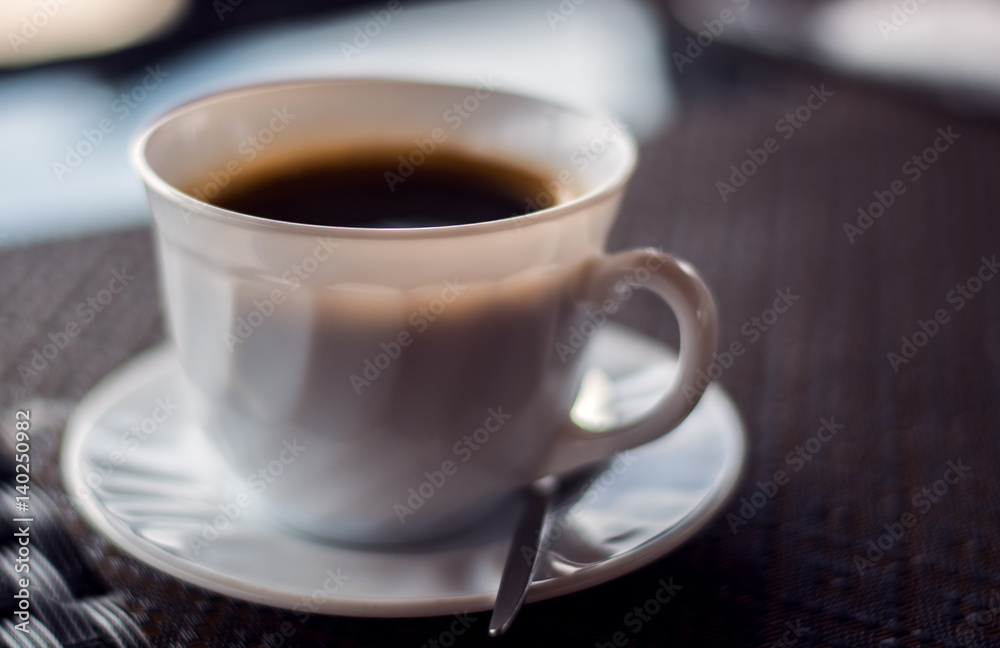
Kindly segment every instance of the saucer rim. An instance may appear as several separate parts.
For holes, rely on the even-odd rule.
[[[96,421],[131,392],[169,375],[181,367],[169,342],[148,349],[127,360],[104,377],[81,401],[67,422],[60,462],[64,488],[82,517],[118,549],[138,560],[171,576],[214,592],[269,606],[291,609],[302,603],[303,597],[298,593],[232,576],[161,548],[135,532],[104,507],[96,489],[89,489],[89,496],[76,492],[70,485],[82,484],[83,450]],[[696,407],[720,407],[732,420],[728,426],[726,461],[713,488],[677,522],[646,541],[606,561],[570,573],[532,582],[525,602],[536,602],[591,588],[637,570],[668,554],[702,530],[732,498],[745,472],[748,459],[746,426],[734,402],[718,384],[711,384]],[[492,609],[496,591],[450,597],[393,599],[389,598],[328,597],[312,613],[375,618],[440,616],[460,612],[480,612]],[[608,324],[608,333],[638,338],[672,354],[672,349],[654,339],[623,326]],[[651,446],[670,436],[666,435],[646,445]]]

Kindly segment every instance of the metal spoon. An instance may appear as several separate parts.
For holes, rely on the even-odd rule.
[[[555,476],[548,476],[534,482],[527,487],[525,503],[507,555],[489,627],[489,637],[494,638],[506,633],[522,605],[537,568],[541,544],[546,532],[546,520],[558,482]]]

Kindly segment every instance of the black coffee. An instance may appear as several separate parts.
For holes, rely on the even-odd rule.
[[[293,164],[271,165],[265,169],[247,168],[209,202],[226,209],[273,220],[316,225],[368,228],[408,228],[464,224],[503,219],[532,211],[533,201],[545,188],[543,179],[513,166],[456,155],[445,151],[434,152],[418,166],[402,164],[398,151],[372,155],[305,159]]]

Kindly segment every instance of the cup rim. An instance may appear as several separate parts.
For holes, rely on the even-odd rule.
[[[379,84],[446,89],[472,89],[462,83],[445,83],[388,77],[331,77],[270,82],[241,86],[213,93],[184,103],[166,112],[146,126],[132,142],[130,157],[133,168],[149,188],[211,220],[254,229],[278,230],[285,233],[346,238],[371,239],[421,239],[479,235],[498,230],[509,230],[516,219],[526,219],[519,229],[524,229],[569,216],[582,209],[600,202],[624,187],[634,171],[638,155],[635,137],[626,125],[618,139],[624,159],[609,177],[582,194],[566,202],[516,217],[453,225],[401,228],[368,228],[309,224],[274,220],[230,210],[205,202],[180,190],[160,176],[148,163],[145,153],[150,139],[162,126],[179,117],[214,104],[253,94],[318,86],[341,86]],[[584,111],[575,107],[527,95],[497,90],[498,94],[559,109],[591,121],[599,121],[610,116],[605,113]]]

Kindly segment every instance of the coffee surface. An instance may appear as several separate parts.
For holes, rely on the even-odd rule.
[[[409,228],[468,224],[508,218],[529,212],[532,199],[545,190],[542,177],[511,165],[439,151],[427,156],[418,167],[404,161],[410,152],[389,151],[380,153],[308,158],[292,163],[247,169],[209,202],[233,211],[280,221],[316,225],[367,228]]]

